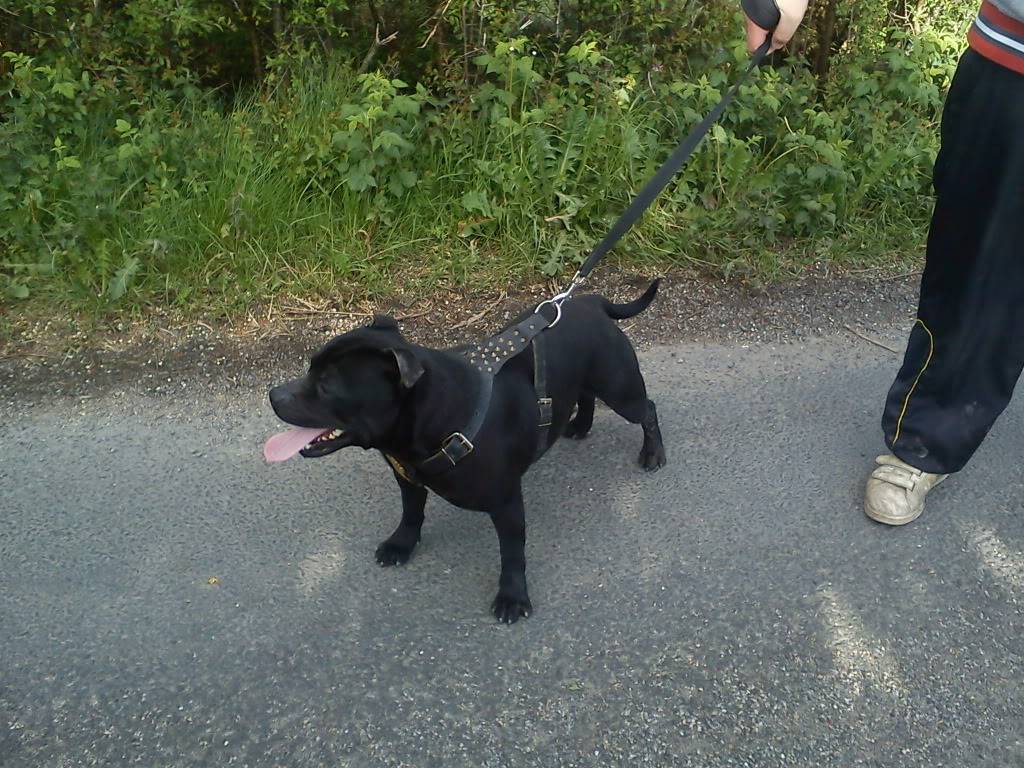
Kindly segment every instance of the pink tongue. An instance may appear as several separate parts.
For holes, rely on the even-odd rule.
[[[274,435],[266,441],[263,451],[264,458],[269,462],[282,462],[295,455],[314,439],[328,430],[321,428],[294,428],[288,431]]]

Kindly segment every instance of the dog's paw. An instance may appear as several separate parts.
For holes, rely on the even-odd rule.
[[[492,610],[495,617],[500,623],[511,624],[517,622],[520,617],[527,618],[532,611],[532,605],[529,599],[525,594],[521,596],[499,591],[492,604]]]
[[[639,464],[646,472],[654,472],[659,470],[665,466],[667,462],[664,446],[660,445],[654,448],[648,448],[646,445],[641,451],[639,457]]]
[[[378,564],[385,567],[399,565],[404,565],[410,558],[413,550],[413,546],[406,546],[393,542],[389,539],[381,543],[378,547],[375,554],[376,560]]]

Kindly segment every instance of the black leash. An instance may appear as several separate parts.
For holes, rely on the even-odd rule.
[[[593,250],[577,273],[578,278],[585,279],[596,266],[639,219],[681,168],[685,165],[712,126],[721,116],[732,101],[740,86],[745,82],[752,71],[759,66],[767,55],[770,42],[766,41],[755,53],[744,73],[706,117],[687,135],[657,172],[646,184],[605,236]]]
[[[684,166],[713,125],[720,118],[752,71],[760,66],[770,51],[774,30],[781,18],[781,14],[774,0],[743,0],[742,4],[745,12],[754,22],[768,31],[765,42],[755,51],[747,68],[715,107],[706,116],[680,143],[656,173],[645,185],[605,236],[593,250],[573,278],[568,289],[538,306],[538,312],[546,305],[550,304],[556,307],[556,315],[551,324],[556,323],[560,317],[560,304],[578,288],[596,266],[640,218],[680,169]]]

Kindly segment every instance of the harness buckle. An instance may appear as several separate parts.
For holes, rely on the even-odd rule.
[[[474,444],[460,432],[456,432],[444,440],[440,451],[449,461],[453,467],[460,461],[474,451]]]
[[[553,420],[552,401],[550,397],[538,398],[539,422],[539,427],[543,428],[551,426]]]

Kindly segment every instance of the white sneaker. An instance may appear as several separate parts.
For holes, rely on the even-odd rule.
[[[925,497],[930,490],[949,476],[926,473],[911,466],[892,455],[877,456],[876,462],[879,466],[873,471],[867,482],[864,505],[865,513],[873,520],[893,526],[905,525],[917,519],[923,513]]]

